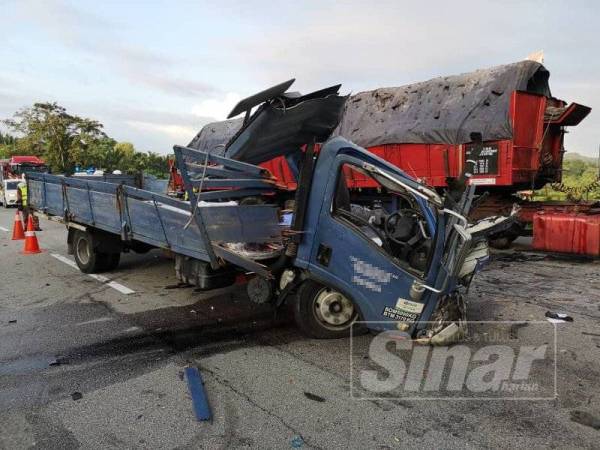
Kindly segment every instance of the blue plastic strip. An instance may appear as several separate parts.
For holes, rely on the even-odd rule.
[[[205,391],[201,375],[197,368],[193,367],[185,367],[185,373],[189,390],[191,395],[195,414],[198,421],[204,421],[211,420],[212,416]]]

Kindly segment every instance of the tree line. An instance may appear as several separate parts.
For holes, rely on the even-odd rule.
[[[35,103],[32,107],[24,108],[16,112],[13,117],[2,121],[11,134],[0,134],[0,158],[8,158],[15,155],[34,155],[42,158],[54,173],[72,174],[77,166],[84,168],[93,167],[111,172],[118,169],[125,173],[136,173],[140,171],[165,179],[168,175],[168,157],[151,151],[145,152],[137,151],[132,143],[118,142],[103,131],[103,125],[96,120],[80,117],[69,113],[57,103],[46,103]]]
[[[562,182],[549,184],[542,189],[538,194],[541,199],[578,201],[585,200],[600,200],[600,175],[597,163],[580,159],[570,159],[563,162]]]

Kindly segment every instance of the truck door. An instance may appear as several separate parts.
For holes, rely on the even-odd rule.
[[[429,291],[414,292],[416,286],[434,279],[443,248],[444,233],[436,233],[435,211],[425,201],[399,185],[368,170],[368,166],[358,159],[345,155],[339,155],[334,165],[336,172],[327,185],[314,235],[309,267],[312,276],[351,299],[365,321],[377,321],[381,324],[369,324],[369,328],[380,329],[395,327],[398,321],[410,322],[418,320],[427,302],[439,294]],[[371,188],[354,191],[350,186],[358,179]]]

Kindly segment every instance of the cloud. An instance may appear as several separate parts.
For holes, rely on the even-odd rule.
[[[195,115],[201,117],[212,117],[218,120],[224,120],[228,115],[236,104],[242,99],[241,95],[231,92],[230,92],[219,98],[209,98],[201,101],[193,106],[191,111]]]
[[[147,131],[164,134],[180,142],[184,141],[188,142],[198,132],[194,127],[170,124],[159,124],[137,121],[126,121],[127,124],[136,129],[143,131]]]
[[[83,52],[104,61],[107,68],[116,68],[129,82],[145,85],[171,95],[186,97],[218,92],[217,88],[205,82],[187,79],[170,73],[169,67],[179,66],[184,62],[179,59],[153,52],[145,48],[123,44],[119,38],[120,29],[115,24],[101,17],[79,9],[63,1],[55,0],[33,0],[22,2],[22,18],[28,21],[32,20],[51,37],[70,49]]]
[[[215,117],[197,115],[190,112],[184,113],[165,110],[131,108],[127,105],[113,103],[101,105],[86,103],[78,105],[78,110],[85,110],[87,114],[91,114],[105,124],[108,134],[119,140],[134,140],[141,150],[149,149],[161,153],[170,152],[173,144],[187,144],[204,124],[216,121]]]

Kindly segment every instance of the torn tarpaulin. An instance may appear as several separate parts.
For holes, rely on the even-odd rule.
[[[512,139],[510,110],[512,92],[519,90],[549,96],[550,92],[548,83],[549,73],[541,64],[531,61],[522,61],[516,63],[503,65],[454,76],[441,77],[419,83],[398,87],[382,88],[353,95],[346,104],[341,121],[333,136],[339,135],[365,148],[387,144],[401,143],[460,144],[471,142],[470,132],[481,132],[483,141]]]

